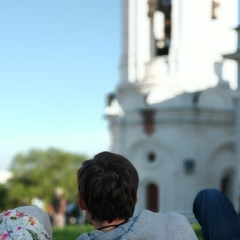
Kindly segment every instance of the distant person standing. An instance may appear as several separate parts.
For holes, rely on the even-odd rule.
[[[65,226],[65,217],[66,205],[66,201],[63,197],[63,189],[61,188],[57,188],[55,191],[55,195],[53,199],[52,200],[51,206],[50,213],[52,217],[53,222],[53,226],[56,227],[61,228]]]
[[[33,197],[31,202],[33,206],[34,205],[37,206],[42,209],[45,210],[45,203],[43,199],[42,200],[42,196],[35,196],[37,197]]]

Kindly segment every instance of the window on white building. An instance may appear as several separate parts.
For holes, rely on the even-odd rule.
[[[147,206],[146,206],[148,210],[155,212],[159,212],[159,191],[158,187],[155,183],[151,183],[147,185],[146,190],[147,202]]]

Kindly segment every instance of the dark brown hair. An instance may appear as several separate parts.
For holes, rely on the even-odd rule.
[[[121,155],[116,154],[109,152],[102,152],[96,155],[95,154],[94,159],[86,160],[78,171],[77,175],[78,179],[78,186],[80,193],[84,200],[88,210],[93,220],[105,221],[112,222],[113,220],[122,219],[128,220],[133,214],[135,207],[139,180],[137,171],[129,160]]]

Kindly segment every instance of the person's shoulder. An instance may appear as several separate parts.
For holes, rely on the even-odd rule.
[[[174,212],[162,213],[158,213],[152,212],[148,210],[142,210],[139,215],[140,219],[146,223],[148,224],[155,225],[159,228],[164,227],[165,230],[169,228],[169,233],[171,233],[172,240],[178,239],[197,240],[197,238],[191,226],[186,217],[178,213]],[[154,222],[154,224],[151,223]]]
[[[177,225],[175,226],[180,226],[191,227],[191,226],[186,217],[185,216],[175,212],[169,212],[164,214],[167,219],[167,220],[172,226]]]
[[[76,240],[89,240],[90,239],[87,233],[84,233],[80,235]]]
[[[170,220],[174,220],[172,221],[176,220],[183,221],[187,221],[186,217],[183,215],[176,212],[170,212],[163,214]]]
[[[169,220],[180,219],[186,219],[185,216],[182,215],[178,213],[174,212],[163,213],[159,212],[153,212],[149,210],[145,209],[144,209],[140,211],[139,216],[153,216],[157,217],[162,216],[160,217],[171,219]]]
[[[168,212],[170,213],[166,213],[165,215],[169,223],[170,228],[171,226],[172,231],[176,233],[178,237],[178,239],[189,239],[197,240],[197,238],[189,222],[185,216],[175,212]]]
[[[136,216],[136,220],[145,222],[146,223],[156,222],[166,226],[170,224],[178,224],[182,222],[188,223],[185,217],[184,216],[174,212],[165,213],[157,212],[153,212],[149,210],[144,209]]]
[[[105,233],[101,231],[95,230],[94,230],[89,233],[83,233],[75,240],[86,240],[101,239],[106,239],[104,238],[105,234]]]

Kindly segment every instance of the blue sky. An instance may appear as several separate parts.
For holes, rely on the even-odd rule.
[[[120,40],[121,28],[120,19],[121,11],[120,0],[91,1],[75,0],[43,0],[39,1],[27,0],[0,0],[0,7],[0,119],[0,170],[8,168],[10,162],[14,155],[20,152],[25,152],[33,147],[43,149],[54,147],[73,152],[92,155],[102,150],[109,149],[110,142],[106,118],[104,120],[104,110],[107,94],[115,90],[119,76]]]

